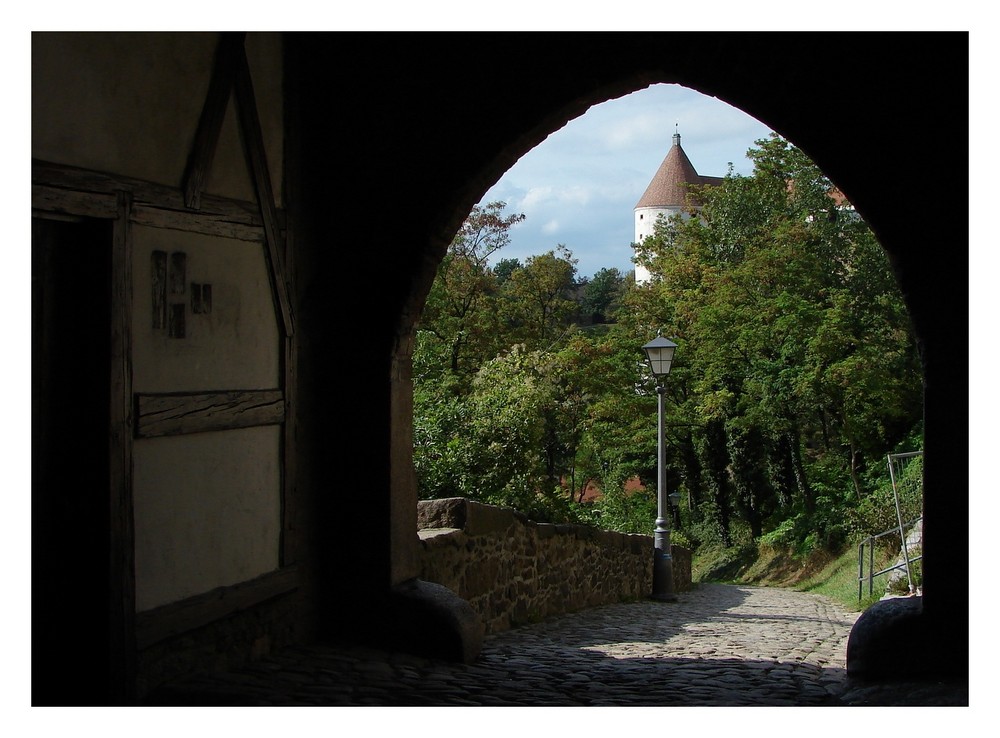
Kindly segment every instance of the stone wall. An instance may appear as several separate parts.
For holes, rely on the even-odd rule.
[[[241,669],[288,646],[315,641],[316,623],[309,620],[309,610],[303,600],[306,596],[301,589],[274,596],[267,601],[239,609],[199,627],[179,627],[171,633],[160,628],[160,637],[150,638],[140,615],[136,700],[144,703],[164,683],[201,673]],[[221,604],[228,597],[221,589],[198,599],[209,599]],[[182,617],[174,622],[184,622]]]
[[[532,522],[518,512],[458,498],[422,501],[418,504],[418,524],[421,547],[422,579],[446,586],[465,599],[482,618],[487,633],[497,632],[552,616],[600,605],[647,598],[652,588],[653,536],[617,533],[579,525],[558,525]],[[672,548],[675,589],[680,592],[691,587],[691,552],[675,546]]]

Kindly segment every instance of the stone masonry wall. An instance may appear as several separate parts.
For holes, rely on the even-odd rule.
[[[422,579],[446,586],[468,602],[482,618],[487,633],[497,632],[552,616],[594,606],[649,597],[652,586],[653,536],[616,533],[579,525],[537,524],[516,511],[457,498],[421,501],[418,506],[418,530],[422,551]],[[691,552],[674,545],[672,552],[676,592],[688,589],[691,584]]]

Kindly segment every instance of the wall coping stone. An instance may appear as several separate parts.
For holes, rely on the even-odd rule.
[[[468,536],[476,536],[504,532],[517,521],[534,530],[540,539],[547,539],[557,534],[573,536],[580,540],[596,542],[611,548],[639,552],[648,544],[651,535],[618,532],[579,524],[539,522],[530,520],[524,513],[509,508],[505,508],[463,498],[442,498],[418,501],[418,534],[421,540],[440,535],[442,531],[459,531]]]
[[[461,529],[453,528],[430,528],[418,531],[418,536],[419,540],[431,546],[440,545],[452,545],[459,546],[464,545],[467,539],[467,535]]]
[[[418,502],[418,530],[433,528],[454,528],[463,530],[468,536],[474,536],[502,532],[511,527],[517,521],[531,525],[526,516],[509,508],[490,505],[462,498],[443,498],[432,500],[423,500]]]

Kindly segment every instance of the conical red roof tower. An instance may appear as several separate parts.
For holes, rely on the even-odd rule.
[[[653,234],[658,218],[676,216],[687,217],[691,206],[697,207],[701,205],[691,191],[691,185],[717,185],[722,183],[724,178],[701,176],[697,172],[681,146],[679,133],[674,133],[672,146],[634,209],[635,238],[634,243],[641,244],[643,240]],[[636,264],[635,281],[640,284],[650,280],[650,273],[640,264]]]
[[[704,177],[699,175],[681,146],[679,133],[674,133],[673,144],[635,208],[679,208],[688,203],[690,195],[689,185],[719,184],[721,177]]]

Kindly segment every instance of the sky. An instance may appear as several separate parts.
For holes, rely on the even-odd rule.
[[[496,260],[513,257],[521,261],[565,245],[577,260],[578,277],[590,277],[602,268],[617,268],[625,274],[633,269],[631,244],[634,237],[633,210],[670,148],[675,131],[681,135],[681,144],[699,175],[726,176],[730,161],[737,174],[750,175],[753,166],[745,156],[756,140],[769,136],[770,129],[755,119],[724,102],[676,84],[658,84],[620,98],[595,105],[523,156],[482,198],[481,204],[501,200],[507,203],[506,213],[524,213],[525,220],[511,229],[511,242],[496,255]]]

